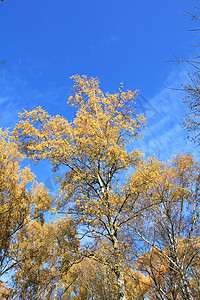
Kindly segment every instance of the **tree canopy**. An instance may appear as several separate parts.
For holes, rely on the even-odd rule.
[[[65,178],[59,178],[60,184],[60,194],[56,201],[55,213],[66,216],[73,221],[73,226],[68,228],[77,228],[74,238],[82,242],[77,244],[73,264],[65,270],[65,276],[57,264],[56,287],[53,292],[54,298],[64,287],[64,294],[71,299],[81,299],[84,294],[85,299],[101,299],[105,297],[109,299],[156,299],[195,299],[195,295],[198,291],[198,278],[199,243],[198,239],[199,229],[199,166],[191,155],[179,155],[167,164],[160,162],[154,158],[143,161],[144,155],[134,148],[134,141],[141,136],[145,123],[145,117],[137,114],[134,109],[136,92],[124,91],[122,84],[118,92],[113,94],[101,92],[98,79],[90,77],[75,75],[74,80],[73,92],[67,103],[76,107],[76,115],[72,123],[59,115],[51,116],[40,107],[29,112],[25,110],[20,116],[21,120],[12,133],[22,152],[36,162],[47,159],[52,163],[53,170],[57,170],[61,166],[66,167]],[[55,263],[57,258],[62,261],[63,257],[57,252],[53,257]],[[102,281],[96,281],[97,268]],[[52,269],[51,256],[44,257],[44,261],[49,260]],[[68,282],[68,289],[63,286],[65,277]],[[127,147],[129,143],[134,150],[128,152]],[[52,225],[46,225],[42,230]]]
[[[28,224],[30,220],[36,220],[43,223],[44,212],[50,209],[51,199],[48,195],[48,192],[43,185],[36,182],[34,176],[29,167],[22,168],[20,165],[20,160],[21,162],[25,155],[20,154],[17,145],[12,140],[8,138],[8,132],[0,130],[0,204],[0,275],[2,275],[10,269],[15,263],[12,259],[12,247],[17,234],[21,233]],[[28,184],[32,186],[28,190],[27,186]]]

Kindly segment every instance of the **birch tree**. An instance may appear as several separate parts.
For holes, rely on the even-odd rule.
[[[29,112],[25,110],[20,116],[21,120],[15,128],[13,134],[18,141],[21,150],[27,154],[29,158],[38,161],[46,158],[53,164],[53,168],[57,169],[62,165],[66,167],[65,179],[60,179],[61,185],[60,196],[57,202],[57,211],[71,215],[79,226],[79,234],[87,238],[87,242],[106,240],[109,248],[109,252],[113,264],[112,268],[116,278],[118,289],[117,299],[122,300],[126,299],[125,285],[123,267],[123,253],[124,249],[123,238],[123,232],[130,221],[146,209],[146,203],[137,203],[137,195],[132,196],[125,184],[125,173],[130,167],[134,168],[140,164],[142,155],[139,150],[127,151],[127,146],[129,142],[133,143],[141,134],[141,130],[145,122],[144,116],[134,113],[134,102],[137,91],[123,91],[122,85],[117,93],[111,94],[102,92],[97,79],[77,75],[72,77],[75,81],[72,94],[69,98],[68,103],[77,108],[76,116],[72,122],[67,121],[64,117],[57,115],[53,117],[40,107]],[[88,251],[92,258],[92,246]]]
[[[151,178],[154,177],[153,173],[160,173],[159,179],[149,187],[145,178],[143,178],[146,187],[140,196],[147,199],[154,198],[158,199],[156,206],[152,206],[144,217],[145,222],[139,226],[133,223],[133,230],[138,236],[146,247],[146,249],[137,260],[136,264],[141,273],[149,278],[149,299],[191,299],[199,299],[199,269],[200,265],[199,222],[199,206],[200,202],[199,193],[200,168],[191,155],[178,155],[167,165],[156,160],[151,160],[137,171],[141,174],[145,174],[144,170],[151,170]],[[135,172],[133,177],[137,176]]]
[[[13,245],[13,250],[12,252],[13,258],[18,260],[19,262],[15,267],[10,285],[12,289],[10,292],[10,299],[32,299],[36,300],[51,299],[70,299],[71,292],[70,288],[76,278],[75,274],[71,269],[74,263],[77,263],[80,259],[78,252],[79,243],[76,237],[76,231],[74,228],[72,221],[66,218],[59,218],[58,220],[42,224],[37,221],[31,221],[23,231],[23,233],[19,232],[17,241]]]

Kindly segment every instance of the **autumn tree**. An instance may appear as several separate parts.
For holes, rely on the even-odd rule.
[[[4,281],[0,281],[0,299],[51,299],[52,294],[55,297],[68,293],[68,288],[74,280],[74,276],[70,276],[69,271],[73,263],[77,263],[80,259],[77,254],[79,242],[76,238],[76,231],[72,221],[64,217],[48,223],[45,222],[45,213],[52,211],[53,199],[49,197],[48,191],[42,184],[38,184],[35,180],[35,175],[31,172],[29,167],[22,168],[21,164],[25,156],[19,152],[17,144],[9,137],[8,132],[0,130],[0,276],[6,275],[8,282],[8,286]]]
[[[71,294],[70,287],[77,277],[74,274],[71,270],[72,266],[78,262],[81,261],[77,254],[79,243],[76,237],[76,230],[74,229],[73,222],[65,217],[51,222],[42,224],[37,221],[31,221],[23,231],[18,233],[18,239],[13,245],[13,257],[19,261],[19,262],[14,269],[14,274],[12,277],[12,290],[10,293],[12,299],[33,299],[37,300],[44,299],[70,299],[69,295]]]
[[[22,168],[20,165],[20,161],[24,159],[24,155],[20,154],[16,144],[8,138],[8,132],[0,130],[0,276],[7,272],[19,262],[11,258],[12,246],[17,234],[23,230],[32,218],[33,219],[43,222],[44,213],[50,209],[51,200],[46,189],[35,181],[34,174],[30,171],[29,167]]]
[[[137,150],[128,153],[126,146],[129,142],[133,143],[140,135],[145,119],[142,115],[137,115],[134,111],[134,100],[137,92],[125,91],[120,87],[118,92],[113,94],[108,93],[104,94],[100,89],[98,79],[78,75],[72,77],[75,81],[72,95],[67,102],[78,109],[73,122],[68,122],[65,118],[58,115],[52,117],[40,107],[29,112],[25,111],[20,115],[21,119],[13,133],[22,151],[27,154],[30,159],[37,161],[47,158],[53,165],[54,170],[62,165],[66,167],[65,179],[60,179],[61,185],[60,196],[57,202],[57,211],[71,215],[79,227],[79,234],[87,238],[88,245],[95,237],[95,243],[100,242],[104,243],[108,249],[109,259],[112,263],[112,269],[115,275],[118,288],[118,295],[114,298],[121,299],[126,299],[123,266],[124,247],[123,236],[124,231],[131,221],[149,206],[151,202],[138,201],[137,191],[132,193],[125,183],[125,174],[130,167],[134,168],[140,164],[142,154]],[[91,246],[87,251],[91,258],[93,254]]]
[[[139,243],[141,255],[136,260],[136,268],[144,275],[146,279],[135,276],[135,279],[140,281],[144,289],[147,288],[145,296],[149,299],[198,299],[200,293],[199,286],[200,249],[199,238],[199,207],[200,203],[199,194],[200,166],[196,163],[191,155],[178,155],[171,161],[169,165],[151,159],[137,170],[132,176],[131,182],[136,182],[140,176],[141,183],[143,181],[140,197],[149,201],[152,197],[152,203],[157,198],[157,205],[150,207],[143,219],[144,221],[137,224],[133,224],[133,230],[138,236],[141,239]],[[144,246],[141,248],[142,242]]]

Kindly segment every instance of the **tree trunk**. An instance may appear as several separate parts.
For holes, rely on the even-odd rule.
[[[116,275],[117,277],[118,293],[118,300],[126,300],[125,293],[125,285],[123,273],[121,270],[119,270]]]
[[[118,291],[117,300],[126,300],[125,291],[125,286],[124,275],[122,269],[120,258],[120,252],[116,229],[115,229],[113,225],[111,231],[111,235],[114,251],[115,263],[114,270],[116,277],[117,281]]]
[[[183,271],[181,269],[180,273],[183,284],[184,292],[184,294],[188,300],[194,300],[193,295],[192,297],[192,293],[188,284],[188,282],[185,275]]]

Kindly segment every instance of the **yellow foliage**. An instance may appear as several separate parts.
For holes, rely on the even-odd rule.
[[[13,135],[23,153],[27,154],[29,158],[37,162],[42,159],[47,159],[52,163],[54,171],[62,165],[66,167],[65,177],[60,180],[60,194],[57,200],[56,211],[70,214],[81,231],[83,237],[95,238],[96,244],[101,245],[100,250],[93,253],[93,259],[100,259],[103,265],[109,263],[115,277],[120,299],[125,299],[125,274],[124,270],[125,256],[130,250],[131,246],[126,242],[132,238],[131,234],[137,234],[142,238],[141,232],[147,225],[162,221],[160,226],[164,232],[168,230],[167,219],[171,212],[180,212],[184,201],[184,209],[197,200],[199,180],[199,166],[190,155],[178,155],[171,161],[167,163],[160,162],[155,158],[149,158],[145,163],[141,159],[144,155],[137,150],[127,151],[127,144],[141,136],[141,131],[145,123],[145,116],[135,114],[134,107],[135,96],[139,92],[123,91],[122,85],[117,93],[111,94],[102,92],[99,86],[99,79],[75,75],[74,80],[73,92],[68,101],[69,104],[76,107],[77,111],[73,122],[69,122],[59,115],[53,117],[40,107],[29,112],[25,110],[20,116],[21,119],[13,131]],[[140,278],[140,287],[137,287],[136,281],[129,281],[126,277],[127,291],[132,289],[139,297],[151,290],[153,283],[150,279],[137,274],[137,278]],[[158,270],[154,278],[160,282],[168,272],[168,264],[164,264],[155,259],[157,255],[154,246],[154,261]],[[134,173],[126,180],[125,173],[131,167]],[[90,296],[81,285],[80,292],[86,298]],[[147,254],[141,259],[148,269],[148,258]],[[36,200],[42,193],[35,190]],[[47,203],[43,203],[38,209],[46,208]],[[166,260],[166,256],[159,255],[159,259]],[[134,299],[134,296],[127,292],[127,297]],[[180,229],[175,239],[180,240]],[[178,227],[175,217],[172,223]],[[143,241],[149,245],[145,237]],[[163,219],[163,210],[166,214]]]
[[[28,223],[31,218],[39,219],[42,221],[44,212],[50,209],[51,200],[46,189],[45,189],[43,185],[37,183],[34,178],[34,174],[31,172],[29,167],[22,168],[20,165],[20,161],[24,160],[24,155],[20,154],[16,143],[8,139],[8,132],[0,130],[0,263],[1,267],[0,274],[3,274],[10,267],[9,258],[10,254],[9,251],[17,232],[22,231],[23,229]],[[26,187],[31,184],[30,188]]]

